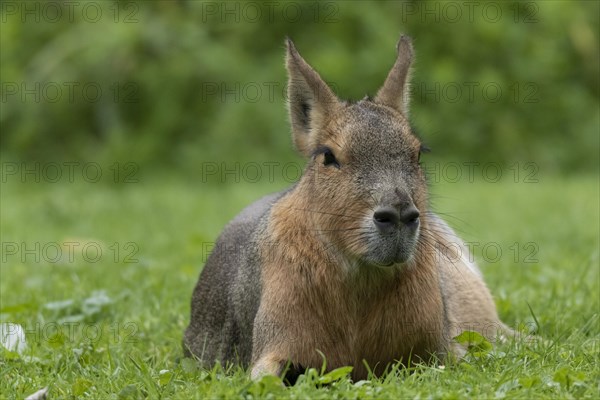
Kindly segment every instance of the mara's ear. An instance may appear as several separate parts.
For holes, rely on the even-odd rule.
[[[397,58],[383,85],[379,90],[374,100],[377,103],[391,107],[395,109],[406,116],[408,115],[409,97],[410,92],[409,85],[409,72],[413,57],[413,49],[410,37],[402,35],[397,45]]]
[[[317,134],[327,118],[339,105],[339,101],[332,91],[319,75],[299,54],[291,40],[286,38],[287,50],[286,65],[288,73],[288,105],[292,129],[292,135],[295,146],[300,153],[307,157],[311,155],[318,141]]]

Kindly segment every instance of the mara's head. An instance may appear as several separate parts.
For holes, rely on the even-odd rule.
[[[412,132],[408,120],[408,79],[413,53],[410,38],[402,36],[397,47],[397,58],[383,85],[372,100],[368,98],[353,103],[340,100],[318,74],[300,55],[291,41],[287,41],[288,96],[293,140],[298,151],[308,159],[308,164],[298,186],[301,194],[302,208],[322,239],[361,265],[389,266],[407,263],[414,257],[424,224],[427,199],[425,178],[419,163],[422,144]]]

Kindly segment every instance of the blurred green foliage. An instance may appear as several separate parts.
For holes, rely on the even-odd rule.
[[[341,97],[355,100],[376,92],[394,61],[395,44],[401,32],[413,36],[417,57],[413,77],[412,119],[420,134],[436,154],[460,160],[532,161],[549,170],[579,171],[598,167],[599,87],[598,1],[485,2],[230,2],[172,1],[134,2],[3,2],[2,6],[2,31],[0,36],[2,84],[1,134],[3,157],[25,160],[132,160],[143,165],[193,167],[206,160],[293,160],[285,102],[284,36],[291,36],[303,56],[329,81]]]

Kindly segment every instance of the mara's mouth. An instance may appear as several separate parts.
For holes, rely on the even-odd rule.
[[[412,251],[408,252],[408,254],[402,249],[395,249],[396,250],[394,253],[383,256],[379,255],[374,257],[365,257],[364,263],[370,266],[379,268],[386,269],[392,268],[396,266],[400,266],[407,263],[412,256]]]
[[[377,262],[373,264],[375,267],[384,268],[390,268],[396,266],[400,266],[406,264],[410,258],[410,256],[408,257],[396,258],[396,259],[389,261],[383,261]]]
[[[387,264],[382,264],[380,263],[374,264],[375,267],[385,269],[389,269],[401,263],[392,262]]]
[[[369,251],[363,256],[363,261],[371,266],[385,269],[403,265],[410,261],[416,251],[418,239],[416,234],[408,236],[404,235],[397,235],[394,237],[388,237],[384,238],[380,236],[379,238],[371,243],[369,247]]]

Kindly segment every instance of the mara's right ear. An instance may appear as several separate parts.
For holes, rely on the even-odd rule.
[[[397,45],[397,58],[383,85],[379,90],[375,98],[375,102],[395,109],[406,116],[408,115],[409,103],[409,75],[414,53],[410,37],[402,35]]]
[[[299,54],[291,40],[286,38],[287,48],[286,65],[288,73],[288,105],[292,129],[292,136],[296,149],[306,157],[310,156],[318,143],[318,131],[323,125],[328,115],[339,105],[339,101],[332,91],[319,75]]]

